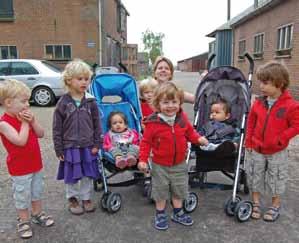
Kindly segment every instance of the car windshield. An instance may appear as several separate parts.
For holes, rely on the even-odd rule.
[[[58,66],[53,63],[46,61],[42,61],[42,63],[55,72],[59,72],[58,73],[62,72],[63,69],[62,68]]]

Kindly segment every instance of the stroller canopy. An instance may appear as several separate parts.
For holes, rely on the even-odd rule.
[[[117,110],[121,111],[126,114],[128,119],[129,127],[133,128],[139,131],[139,124],[142,118],[141,108],[140,105],[138,91],[136,82],[133,77],[127,74],[121,73],[114,74],[102,74],[95,76],[91,84],[90,90],[97,100],[98,105],[102,115],[101,119],[102,119],[103,124],[107,124],[107,118],[110,112]],[[103,98],[107,96],[116,96],[121,98],[121,101],[113,102],[103,102]],[[103,132],[107,131],[107,127],[103,126]],[[129,110],[133,109],[133,113]]]
[[[203,124],[209,120],[210,106],[212,103],[220,98],[226,99],[230,104],[232,106],[231,119],[240,122],[243,114],[249,111],[250,105],[251,94],[248,82],[240,70],[236,68],[228,66],[223,66],[212,69],[201,81],[196,91],[196,97],[194,107],[194,111],[198,113],[198,125]]]

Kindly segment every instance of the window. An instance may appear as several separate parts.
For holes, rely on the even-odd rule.
[[[5,76],[9,75],[9,62],[0,62],[0,76]]]
[[[29,75],[38,74],[38,72],[31,64],[24,62],[12,62],[11,65],[11,75]]]
[[[286,25],[279,28],[277,33],[277,52],[276,50],[277,55],[289,55],[291,52],[292,45],[293,31],[293,25],[291,24],[287,25]]]
[[[0,46],[0,59],[11,59],[18,58],[17,51],[17,50],[16,46]]]
[[[239,43],[239,60],[243,60],[244,59],[244,55],[246,51],[246,40],[240,40]]]
[[[12,21],[14,18],[13,4],[13,0],[1,0],[0,3],[0,21]]]
[[[260,33],[254,36],[254,51],[253,55],[255,58],[259,58],[263,57],[264,45],[264,34],[262,33]]]
[[[70,60],[72,55],[71,52],[71,45],[45,45],[45,58],[51,60]]]

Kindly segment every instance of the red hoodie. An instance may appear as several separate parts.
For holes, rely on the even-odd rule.
[[[299,134],[299,103],[292,98],[288,91],[284,91],[270,109],[268,109],[266,98],[258,98],[254,103],[250,111],[247,123],[246,139],[245,144],[246,148],[251,148],[260,153],[265,154],[273,154],[282,150],[288,146],[290,139]]]
[[[157,113],[153,113],[145,122],[146,123],[146,127],[143,138],[140,145],[140,161],[144,162],[148,162],[151,149],[153,154],[153,161],[158,164],[165,166],[172,166],[184,162],[187,149],[187,141],[190,141],[191,143],[198,144],[198,140],[200,136],[193,128],[184,112],[179,112],[176,117],[175,122],[173,126],[171,126],[164,121],[159,117]]]

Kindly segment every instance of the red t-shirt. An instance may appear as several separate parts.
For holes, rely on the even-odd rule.
[[[37,137],[31,126],[30,128],[29,134],[27,142],[24,146],[18,146],[10,142],[6,137],[1,134],[1,138],[4,146],[8,153],[7,158],[7,162],[8,172],[13,176],[20,176],[37,172],[43,168],[40,150],[40,148]],[[0,119],[0,121],[4,121],[9,124],[19,132],[21,127],[21,122],[16,118],[9,115],[5,113]]]
[[[141,103],[141,107],[142,113],[143,118],[145,118],[150,115],[154,112],[153,108],[147,103],[142,101]]]

